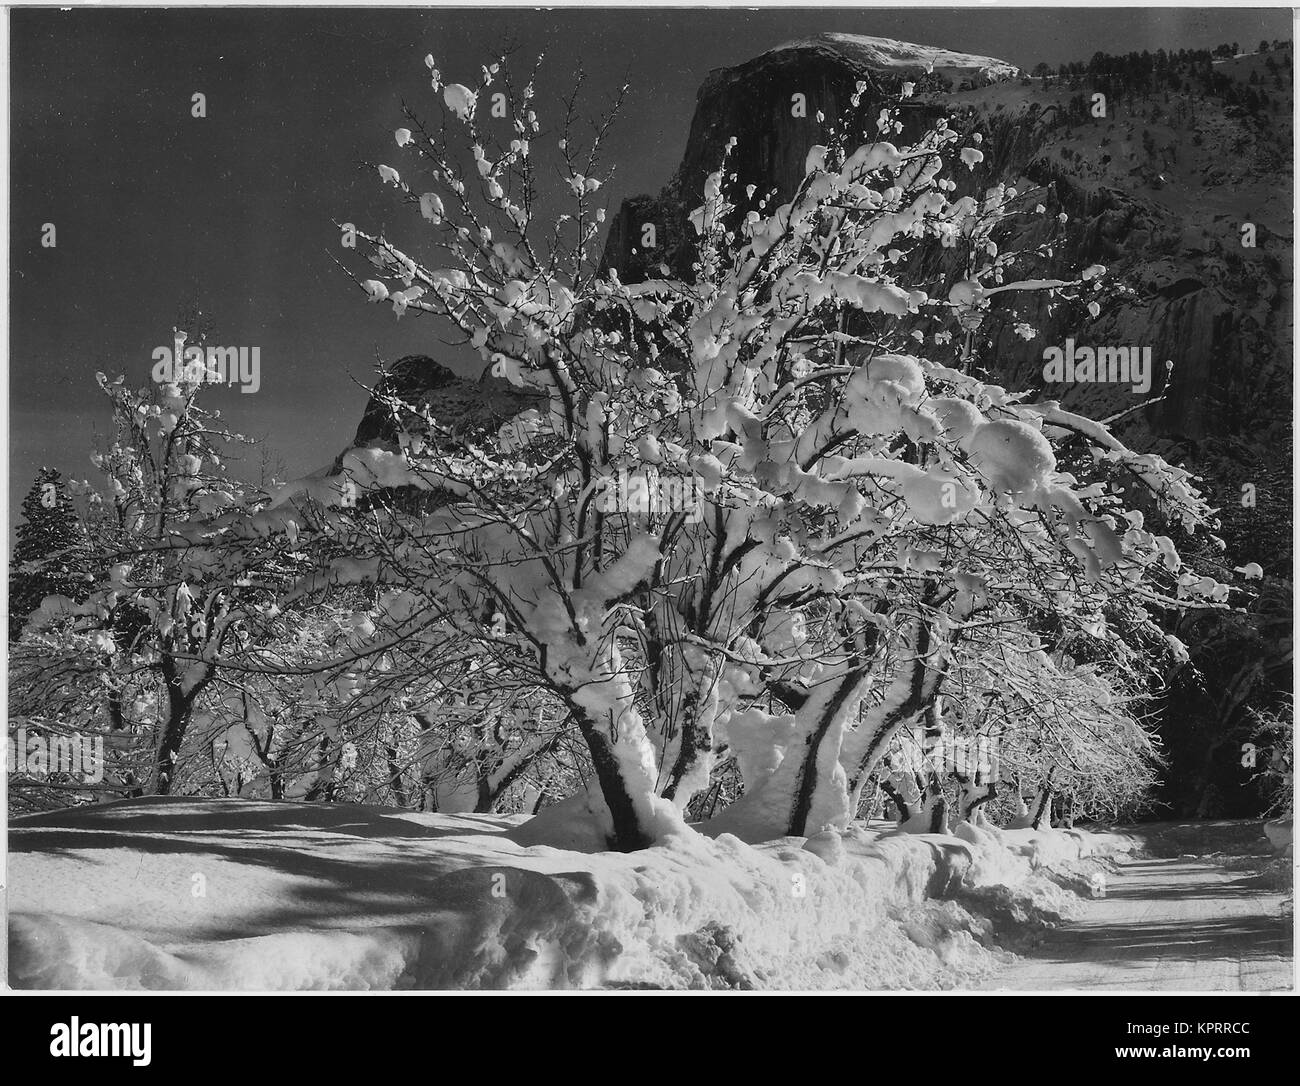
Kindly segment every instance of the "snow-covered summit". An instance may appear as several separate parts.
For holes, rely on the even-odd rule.
[[[982,83],[1012,78],[1020,71],[1015,65],[999,59],[873,36],[828,32],[789,42],[770,50],[768,54],[797,49],[828,49],[839,53],[871,69],[898,74],[933,72],[943,75],[958,85],[964,78]]]

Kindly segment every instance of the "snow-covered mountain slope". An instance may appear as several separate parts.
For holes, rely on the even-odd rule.
[[[960,52],[881,37],[829,32],[783,44],[767,54],[800,49],[827,49],[838,53],[876,71],[906,74],[938,73],[958,84],[965,80],[987,82],[1012,78],[1020,72],[1016,66],[1000,59]]]

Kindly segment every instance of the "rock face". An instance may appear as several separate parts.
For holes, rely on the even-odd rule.
[[[540,404],[541,396],[493,376],[486,369],[478,380],[463,378],[426,355],[404,356],[388,368],[375,387],[349,448],[381,447],[395,452],[399,447],[399,432],[423,436],[428,445],[453,454],[463,451],[462,443],[481,441],[496,432],[512,418]],[[365,495],[357,505],[365,510],[377,499],[384,505],[413,514],[427,514],[447,503],[447,492],[406,487],[384,489]],[[326,474],[340,475],[346,450],[340,452]],[[398,397],[403,405],[399,422],[386,398]]]
[[[1064,305],[1048,313],[1045,299],[1013,302],[1018,316],[1040,332],[1031,342],[1017,336],[1009,319],[994,332],[990,357],[994,374],[1017,387],[1038,388],[1067,405],[1106,418],[1160,393],[1170,361],[1174,372],[1163,402],[1126,420],[1119,433],[1133,445],[1193,457],[1202,441],[1290,425],[1291,280],[1289,171],[1271,161],[1274,147],[1226,109],[1202,102],[1197,132],[1188,134],[1164,124],[1161,137],[1151,136],[1156,103],[1125,108],[1107,124],[1062,125],[1058,112],[1028,97],[1016,102],[975,93],[969,95],[975,125],[985,134],[986,160],[975,176],[984,186],[999,181],[1048,188],[1047,212],[1068,214],[1064,240],[1043,267],[1073,272],[1094,262],[1108,266],[1110,280],[1130,286],[1131,295],[1104,303],[1098,319]],[[1122,385],[1047,386],[1042,379],[1044,347],[1063,345],[1068,336],[1081,344],[1151,348],[1153,391],[1141,395]],[[1010,234],[1003,247],[1035,243],[1040,226],[1030,221]],[[1243,247],[1240,229],[1248,219],[1256,226],[1255,246]],[[1225,163],[1231,189],[1213,180],[1217,163]],[[1286,211],[1271,198],[1273,190],[1285,197]]]
[[[777,203],[789,198],[802,176],[806,153],[846,111],[858,131],[871,131],[883,100],[904,80],[917,83],[917,96],[904,104],[905,140],[945,113],[958,128],[980,131],[985,160],[960,186],[958,195],[1004,182],[1024,191],[1041,187],[1045,213],[1013,225],[1000,247],[1029,250],[1047,239],[1051,220],[1063,213],[1070,219],[1043,270],[1060,275],[1100,262],[1133,293],[1107,302],[1096,320],[1080,306],[1052,305],[1044,298],[1003,296],[985,329],[990,341],[981,357],[995,378],[1104,418],[1129,411],[1117,429],[1128,443],[1174,455],[1193,455],[1202,440],[1290,425],[1291,171],[1285,157],[1291,118],[1271,141],[1237,107],[1193,94],[1185,106],[1151,94],[1145,101],[1113,95],[1107,119],[1071,109],[1081,89],[1018,83],[1015,68],[1005,62],[876,38],[824,33],[774,49],[738,66],[712,72],[701,88],[681,166],[661,194],[627,199],[612,222],[602,264],[630,283],[659,272],[661,263],[674,275],[689,277],[693,254],[688,214],[703,201],[703,184],[730,138],[737,139],[726,170],[734,174],[733,199],[746,211],[745,187],[756,186],[749,207],[771,191]],[[1112,384],[1048,386],[1043,378],[1044,350],[1069,339],[1080,345],[1151,348],[1153,391]],[[1173,363],[1173,379],[1159,405],[1132,412],[1139,401],[1160,395],[1168,361]],[[1240,226],[1249,219],[1258,228],[1254,247],[1243,247]],[[1028,342],[1015,331],[1022,320],[1040,333]],[[925,268],[938,286],[948,269]],[[865,84],[857,110],[849,102],[858,86]],[[804,116],[796,107],[796,95],[804,95]]]
[[[882,99],[905,81],[914,81],[919,89],[948,89],[955,79],[969,88],[1012,75],[1017,70],[1004,62],[882,39],[840,34],[823,34],[774,49],[733,68],[714,70],[700,89],[683,159],[670,184],[656,197],[642,195],[626,200],[611,224],[602,264],[603,270],[616,269],[626,282],[639,281],[664,262],[676,276],[688,275],[693,257],[687,213],[702,202],[704,179],[719,167],[723,148],[733,136],[737,140],[726,169],[735,175],[735,202],[743,212],[774,190],[778,202],[788,199],[801,179],[808,148],[822,140],[823,123],[847,116],[859,130],[875,117]],[[918,125],[942,112],[938,106],[917,102],[908,108]],[[859,82],[867,84],[858,108],[850,103]],[[646,226],[655,227],[654,245],[646,246]],[[752,198],[743,196],[748,185],[756,186]]]
[[[401,358],[388,369],[369,401],[352,443],[353,448],[380,445],[397,447],[397,428],[392,412],[380,397],[397,396],[416,410],[405,413],[404,428],[410,433],[428,428],[418,422],[420,410],[426,408],[444,435],[452,439],[476,440],[495,432],[511,418],[539,402],[539,397],[487,372],[478,380],[462,378],[446,367],[426,356],[412,355]]]

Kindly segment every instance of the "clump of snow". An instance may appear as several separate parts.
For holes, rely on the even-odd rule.
[[[930,400],[928,405],[938,419],[944,431],[944,437],[968,450],[969,441],[979,427],[985,424],[986,420],[977,407],[968,400],[945,397],[938,397]]]
[[[1018,420],[998,420],[981,426],[970,439],[970,457],[972,462],[984,475],[995,490],[1010,492],[1015,498],[1032,493],[1047,483],[1048,477],[1056,468],[1055,456],[1050,444],[1040,431],[1029,424]]]
[[[976,280],[960,280],[951,287],[949,293],[949,301],[955,306],[969,306],[977,304],[984,298],[986,291]]]
[[[466,86],[457,83],[446,85],[443,94],[446,107],[462,121],[467,121],[472,117],[477,103],[477,95]]]
[[[699,988],[834,989],[952,988],[967,985],[1007,960],[993,936],[1016,915],[1048,915],[1046,870],[1131,845],[1122,838],[1069,832],[962,830],[963,836],[909,835],[871,824],[749,846],[731,835],[673,834],[655,847],[632,853],[584,852],[555,847],[557,826],[576,833],[580,803],[543,821],[531,836],[514,816],[432,814],[342,805],[156,799],[115,803],[13,820],[10,982],[23,988],[102,989]]]
[[[521,846],[545,845],[583,853],[597,853],[607,849],[607,843],[599,830],[599,800],[583,791],[549,807],[536,816],[507,831],[506,836]]]
[[[433,192],[426,192],[420,196],[420,208],[422,216],[427,220],[437,225],[441,223],[445,212],[443,203],[439,195]]]
[[[829,865],[834,866],[843,861],[845,852],[841,836],[836,830],[826,830],[808,837],[802,848],[816,855]]]

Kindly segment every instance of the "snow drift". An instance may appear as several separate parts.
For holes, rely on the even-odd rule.
[[[584,853],[517,843],[508,836],[520,819],[500,816],[418,814],[386,808],[152,798],[19,819],[11,824],[11,982],[15,987],[57,989],[152,989],[651,988],[882,989],[960,987],[1007,959],[993,942],[994,929],[1061,915],[1070,896],[1043,875],[1087,857],[1129,850],[1133,842],[1117,835],[962,828],[962,836],[906,835],[875,825],[751,846],[725,834],[714,840],[688,832],[633,854]]]

